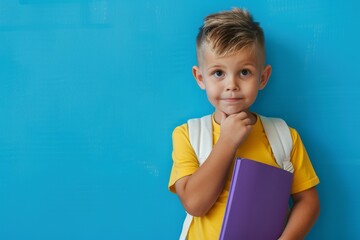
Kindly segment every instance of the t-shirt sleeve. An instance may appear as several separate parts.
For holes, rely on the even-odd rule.
[[[170,178],[168,186],[170,191],[176,193],[175,186],[176,181],[186,176],[193,174],[198,168],[199,164],[197,160],[196,155],[190,143],[188,133],[188,129],[187,124],[184,124],[175,128],[172,135],[173,146],[173,150],[172,155],[173,163],[171,171]]]
[[[291,161],[293,165],[294,169],[294,177],[291,192],[292,194],[300,192],[306,190],[315,186],[320,182],[318,177],[314,169],[307,153],[300,136],[295,129],[290,128],[291,133],[293,141],[293,148],[291,154]]]

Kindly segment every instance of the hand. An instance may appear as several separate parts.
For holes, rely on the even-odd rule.
[[[251,113],[243,111],[243,112],[238,113],[227,116],[224,112],[221,112],[222,116],[221,123],[221,133],[220,138],[226,139],[231,144],[233,144],[233,147],[237,149],[240,145],[246,138],[252,129],[253,123],[252,117]]]

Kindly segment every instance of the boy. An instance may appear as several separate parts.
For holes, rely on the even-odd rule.
[[[271,73],[271,66],[265,64],[264,34],[258,23],[254,22],[250,14],[246,10],[235,9],[207,16],[197,36],[197,52],[198,66],[192,67],[193,74],[200,88],[206,91],[208,99],[215,109],[212,119],[213,131],[213,149],[205,162],[200,166],[189,140],[187,123],[179,126],[173,131],[173,165],[169,185],[169,189],[178,195],[182,204],[188,213],[194,216],[187,234],[187,240],[203,240],[219,239],[221,227],[227,201],[234,161],[238,157],[251,159],[271,165],[277,166],[273,155],[258,115],[250,111],[251,105],[255,102],[258,92],[266,86]],[[280,239],[284,240],[304,239],[318,217],[319,211],[319,201],[316,186],[319,181],[300,138],[295,129],[290,128],[293,145],[291,159],[294,169],[294,178],[291,193],[294,204],[291,210],[287,224]]]

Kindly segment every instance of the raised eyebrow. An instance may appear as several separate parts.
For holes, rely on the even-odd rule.
[[[258,66],[256,64],[252,63],[245,63],[240,65],[243,67],[241,68],[252,67],[256,68]]]
[[[253,71],[257,68],[253,67],[250,67],[246,66],[247,67],[243,67],[239,70],[241,71],[244,70]]]
[[[220,69],[220,70],[224,68],[222,65],[212,65],[214,66],[210,66],[209,65],[208,70],[216,69]]]

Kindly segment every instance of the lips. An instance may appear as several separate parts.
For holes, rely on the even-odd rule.
[[[238,98],[234,97],[236,98],[222,98],[222,100],[226,102],[231,102],[229,103],[233,102],[237,102],[242,100],[244,98]]]

